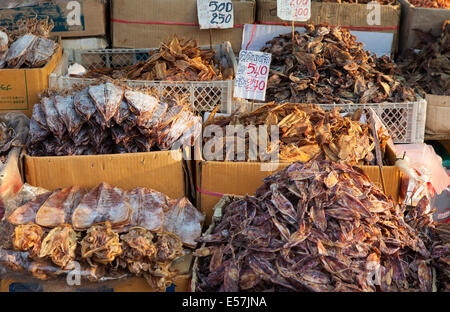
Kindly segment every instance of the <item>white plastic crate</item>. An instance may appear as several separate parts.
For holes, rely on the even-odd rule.
[[[167,94],[174,95],[178,94],[183,95],[188,95],[188,101],[192,105],[193,109],[199,112],[212,111],[217,105],[221,104],[221,111],[230,113],[232,109],[232,91],[234,80],[214,81],[179,81],[175,82],[159,81],[131,80],[125,80],[127,85],[133,87],[143,87],[154,88],[163,97]],[[152,49],[98,49],[94,50],[78,50],[74,52],[75,62],[82,65],[88,70],[105,68],[129,66],[145,60],[149,58],[148,52]],[[89,85],[99,80],[94,79],[67,77],[68,64],[66,54],[61,63],[49,77],[49,87],[53,89],[62,90],[70,89],[75,85]],[[213,46],[224,67],[231,67],[236,73],[237,63],[230,42],[225,42],[221,44]]]
[[[423,143],[424,139],[426,115],[427,104],[426,100],[422,99],[416,102],[394,103],[357,104],[316,104],[321,108],[325,110],[330,110],[339,107],[341,112],[355,112],[358,108],[366,112],[368,108],[372,108],[382,121],[388,130],[391,137],[395,143]],[[233,110],[243,106],[248,110],[255,109],[265,104],[266,103],[251,103],[247,101],[235,102]]]

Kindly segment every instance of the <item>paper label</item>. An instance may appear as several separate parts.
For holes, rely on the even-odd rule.
[[[281,19],[291,21],[306,21],[310,19],[311,15],[311,0],[277,0],[277,16]]]
[[[231,0],[197,0],[197,7],[199,24],[201,29],[221,28],[219,29],[234,28],[234,13],[233,4]]]
[[[241,50],[239,56],[239,60],[234,88],[234,97],[257,100],[264,101],[266,91],[268,75],[270,68],[271,58],[271,54],[257,51]]]

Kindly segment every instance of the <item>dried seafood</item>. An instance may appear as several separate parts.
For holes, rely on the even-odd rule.
[[[48,20],[39,20],[33,18],[16,22],[17,29],[12,31],[0,31],[0,68],[36,68],[44,66],[56,51],[59,45],[54,41],[47,38],[54,26],[53,20],[49,24]]]
[[[420,207],[407,211],[382,193],[360,169],[343,164],[339,164],[328,161],[315,161],[305,164],[297,161],[285,169],[264,179],[265,184],[256,191],[255,195],[232,201],[222,209],[222,217],[211,233],[206,234],[197,241],[207,244],[195,251],[195,255],[199,257],[196,290],[201,291],[426,291],[431,291],[435,286],[439,291],[449,280],[449,262],[450,248],[440,241],[430,220],[430,213],[425,213]]]
[[[42,247],[41,247],[39,256],[42,258],[49,257],[52,261],[55,264],[61,268],[66,268],[69,263],[75,259],[75,251],[77,244],[77,234],[70,225],[65,224],[57,227],[51,230],[42,242]]]
[[[268,133],[267,154],[270,154],[272,146],[269,141],[276,140],[271,138],[271,126],[278,126],[279,132],[279,159],[283,161],[301,161],[305,162],[314,159],[327,159],[338,162],[347,162],[353,164],[375,164],[374,150],[375,144],[368,124],[358,122],[361,115],[360,111],[355,112],[353,116],[342,117],[338,110],[325,111],[315,106],[288,103],[282,104],[268,103],[252,112],[226,117],[221,116],[216,118],[212,117],[206,122],[206,126],[211,125],[216,125],[223,128],[223,132],[226,136],[218,138],[214,137],[210,138],[204,137],[204,144],[215,142],[215,147],[222,147],[226,151],[225,145],[236,140],[236,144],[245,143],[246,158],[241,160],[249,160],[250,146],[251,140],[258,140],[250,135],[246,136],[245,130],[234,135],[227,133],[225,127],[229,125],[255,126],[266,125]],[[383,154],[386,148],[386,143],[389,138],[380,134],[380,146]],[[237,147],[232,155],[225,154],[222,159],[233,160],[238,160]],[[265,161],[260,154],[258,160]]]
[[[33,113],[30,126],[30,133],[27,143],[27,151],[30,156],[77,155],[146,152],[153,150],[170,150],[175,144],[193,145],[201,132],[201,118],[194,115],[189,105],[181,98],[170,99],[166,102],[160,101],[154,96],[144,91],[137,91],[125,88],[115,84],[109,82],[87,87],[80,91],[67,92],[63,95],[55,95],[51,92],[33,107]]]
[[[114,79],[145,80],[156,81],[154,80],[169,81],[203,81],[226,80],[233,79],[233,72],[231,68],[224,68],[216,58],[216,52],[212,49],[199,49],[197,41],[192,39],[184,42],[180,41],[176,35],[174,38],[166,43],[162,43],[160,48],[149,53],[149,59],[131,66],[116,68],[93,69],[81,76],[84,78],[99,78],[110,77]]]
[[[163,290],[173,283],[173,279],[178,274],[175,270],[171,270],[172,261],[180,257],[184,256],[183,245],[180,239],[174,233],[158,233],[154,235],[148,230],[141,228],[133,228],[126,234],[121,236],[123,253],[119,257],[119,265],[128,268],[130,272],[139,275],[143,274],[155,289]]]
[[[31,257],[36,257],[40,254],[42,239],[44,232],[41,227],[37,225],[32,223],[17,226],[14,230],[14,234],[12,238],[12,243],[15,250],[24,251],[29,251]]]
[[[450,2],[447,0],[408,0],[409,3],[416,7],[433,8],[437,8],[450,9]]]
[[[147,188],[138,188],[126,191],[103,182],[84,195],[80,187],[75,186],[63,189],[58,189],[53,192],[45,192],[25,202],[20,201],[16,208],[6,218],[11,224],[18,225],[34,222],[46,228],[51,228],[66,224],[71,224],[75,230],[80,231],[87,230],[98,223],[107,222],[115,232],[127,232],[130,228],[138,227],[155,232],[171,232],[179,236],[184,245],[195,248],[195,239],[201,235],[201,224],[204,220],[204,216],[184,197],[177,200],[172,200],[163,193]]]
[[[342,3],[363,4],[367,4],[367,3],[375,1],[383,5],[392,5],[396,4],[397,1],[395,0],[312,0],[315,2],[323,2]]]
[[[121,254],[122,252],[121,244],[119,240],[119,236],[116,232],[112,231],[111,225],[107,220],[104,224],[94,225],[88,230],[86,235],[81,242],[81,249],[82,257],[86,259],[91,263],[91,260],[98,263],[105,264],[112,262],[115,258]]]
[[[427,93],[439,95],[450,95],[450,20],[443,22],[441,36],[435,39],[432,34],[424,32],[421,30],[415,30],[420,40],[417,47],[420,51],[417,53],[410,51],[401,61],[399,65],[399,69],[404,76],[408,78],[408,82],[419,90],[423,96]]]
[[[59,278],[68,274],[75,269],[80,270],[81,278],[91,281],[122,278],[130,274],[142,276],[157,290],[162,291],[171,284],[180,276],[181,272],[177,265],[187,253],[183,246],[196,248],[195,240],[201,236],[201,223],[205,218],[185,197],[174,201],[162,193],[146,188],[138,188],[127,191],[102,183],[86,194],[77,186],[48,192],[43,189],[32,187],[26,184],[16,197],[7,202],[7,215],[0,223],[0,272],[26,272],[36,278],[44,280]]]
[[[416,100],[416,96],[413,90],[403,86],[401,77],[394,76],[396,66],[387,56],[377,57],[363,49],[363,44],[356,41],[356,37],[347,30],[325,26],[315,26],[310,24],[305,26],[306,31],[302,33],[295,32],[294,53],[292,45],[292,33],[281,35],[269,41],[262,51],[272,54],[272,61],[267,85],[266,100],[281,103],[287,102],[302,103],[340,103],[344,104],[359,103],[403,102]]]

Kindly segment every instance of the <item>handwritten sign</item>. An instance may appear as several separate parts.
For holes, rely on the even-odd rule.
[[[266,91],[268,74],[269,72],[271,60],[271,54],[257,51],[241,50],[239,56],[239,60],[234,88],[234,97],[264,101]]]
[[[200,29],[204,29],[217,28],[223,29],[228,28],[233,28],[234,24],[234,15],[233,4],[231,0],[197,0],[197,4],[198,18],[200,26]]]
[[[281,19],[291,21],[306,21],[310,19],[311,15],[311,0],[277,0],[277,16]]]

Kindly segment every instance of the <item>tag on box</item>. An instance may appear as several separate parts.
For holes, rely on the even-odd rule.
[[[233,4],[231,0],[197,0],[197,10],[200,29],[206,29],[217,28],[221,29],[232,28],[234,27],[234,13]]]
[[[239,60],[234,88],[234,97],[241,98],[264,101],[266,92],[268,75],[271,61],[271,54],[257,51],[241,50],[239,56]]]
[[[277,0],[277,16],[281,19],[291,21],[306,21],[310,19],[311,15],[311,0]]]

